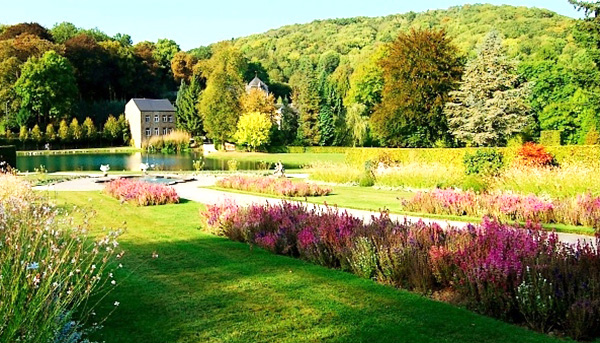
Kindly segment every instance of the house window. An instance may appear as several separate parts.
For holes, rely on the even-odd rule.
[[[169,133],[173,132],[173,128],[169,128]]]
[[[151,136],[151,130],[150,128],[146,128],[145,130],[145,134],[147,137]]]
[[[173,116],[171,115],[168,116],[168,120],[171,124],[173,121]]]
[[[168,129],[167,128],[163,128],[163,135],[166,135],[168,133]]]
[[[155,128],[154,130],[154,134],[157,135],[161,134],[159,132],[159,128]]]
[[[159,115],[155,115],[154,118],[154,122],[157,123],[160,121]]]
[[[167,115],[163,115],[162,118],[164,123],[165,122],[166,124],[167,120]]]
[[[146,115],[145,118],[145,122],[148,123],[150,122],[150,115]]]

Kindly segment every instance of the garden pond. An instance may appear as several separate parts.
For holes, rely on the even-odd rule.
[[[215,158],[211,157],[203,158],[202,153],[166,154],[150,154],[138,152],[132,153],[97,153],[75,154],[40,154],[21,156],[17,156],[17,168],[21,171],[31,171],[42,166],[49,172],[78,171],[99,171],[100,164],[110,164],[110,171],[140,171],[140,163],[146,163],[151,166],[150,170],[169,171],[187,171],[194,170],[194,161],[203,160],[204,164],[202,170],[229,170],[230,158]],[[270,168],[270,164],[258,161],[234,161],[238,170],[256,170]]]

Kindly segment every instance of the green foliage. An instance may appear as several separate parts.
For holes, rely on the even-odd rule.
[[[37,143],[41,143],[44,137],[40,129],[39,125],[36,124],[31,131],[31,138]]]
[[[560,146],[561,144],[561,135],[562,131],[558,130],[543,130],[545,131],[541,131],[539,143],[544,146]]]
[[[366,142],[368,138],[369,128],[369,118],[366,114],[367,110],[366,106],[360,103],[356,103],[349,107],[346,114],[346,126],[350,131],[352,138],[352,142],[354,146],[362,146]]]
[[[237,125],[237,131],[234,136],[239,145],[247,145],[253,152],[259,147],[269,144],[269,135],[272,123],[268,115],[260,112],[252,112],[242,115],[240,118]]]
[[[110,115],[103,127],[103,132],[102,130],[103,137],[113,143],[115,142],[122,132],[117,119],[114,116]],[[59,136],[60,134],[60,128],[59,130]],[[62,121],[61,124],[62,126]]]
[[[21,109],[44,122],[70,114],[77,91],[73,70],[68,60],[52,50],[44,54],[42,58],[33,58],[29,60],[23,65],[21,75],[15,84],[15,93],[21,97]]]
[[[465,173],[468,175],[498,175],[504,166],[504,157],[502,153],[494,149],[478,149],[474,154],[466,153],[463,161],[465,168]]]
[[[26,126],[22,126],[20,127],[19,136],[19,140],[22,142],[24,142],[28,140],[29,138],[29,134],[28,130]]]
[[[499,146],[506,143],[507,138],[522,131],[528,122],[529,106],[527,102],[529,95],[529,88],[527,84],[522,84],[516,71],[516,61],[508,59],[502,45],[502,40],[498,32],[492,31],[488,35],[480,47],[476,58],[467,64],[459,90],[450,93],[451,100],[446,104],[445,110],[448,120],[451,133],[462,142],[470,146]]]
[[[424,30],[418,31],[413,29],[408,33],[401,33],[398,37],[388,48],[388,54],[382,61],[384,84],[381,103],[377,106],[371,118],[372,129],[382,144],[389,146],[430,147],[439,139],[443,139],[447,134],[446,119],[442,112],[448,93],[456,88],[462,72],[461,60],[458,56],[458,51],[443,30]]]
[[[16,163],[17,159],[16,150],[15,146],[0,146],[0,163],[4,162],[13,168],[16,168]],[[5,166],[0,165],[0,169],[2,169],[6,170]]]
[[[584,142],[585,145],[596,145],[600,144],[600,133],[594,128],[593,128],[586,134]]]
[[[319,121],[318,123],[320,139],[320,145],[324,146],[332,144],[335,134],[335,126],[333,114],[331,108],[328,106],[323,106],[319,114]]]
[[[182,80],[177,96],[176,103],[177,124],[178,128],[188,131],[193,136],[199,136],[203,134],[202,118],[198,112],[198,103],[201,90],[196,76],[192,76],[191,81],[189,85],[186,84],[185,80]]]
[[[297,137],[299,142],[306,145],[316,145],[320,142],[319,123],[320,100],[318,78],[313,63],[307,58],[302,58],[298,70],[290,80],[294,93],[293,98],[293,102],[299,113],[299,125],[297,133]]]
[[[120,114],[117,121],[118,129],[118,137],[122,139],[122,143],[125,145],[129,145],[131,138],[130,129],[128,121],[126,119],[124,114]],[[188,141],[186,142],[189,142],[189,138]]]
[[[242,72],[245,67],[243,59],[239,50],[227,44],[223,44],[220,48],[216,50],[211,58],[210,62],[212,70],[207,79],[207,87],[202,94],[198,109],[203,117],[204,129],[207,133],[208,137],[220,143],[223,143],[233,138],[236,128],[237,123],[241,110],[240,100],[244,90],[244,86],[242,78]]]

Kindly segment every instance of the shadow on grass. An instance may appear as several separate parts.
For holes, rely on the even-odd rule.
[[[98,311],[101,315],[112,310],[114,301],[120,301],[120,306],[108,319],[98,339],[108,342],[400,342],[554,342],[554,339],[441,303],[435,302],[410,293],[377,284],[369,280],[359,279],[353,275],[316,266],[300,260],[275,255],[257,248],[250,249],[248,245],[198,232],[197,239],[151,243],[123,242],[122,247],[127,253],[121,262],[126,266],[117,273],[118,286],[104,301]],[[151,257],[154,252],[159,258]]]

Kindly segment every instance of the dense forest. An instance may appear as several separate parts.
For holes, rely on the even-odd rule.
[[[271,144],[396,146],[409,147],[506,145],[509,139],[539,139],[541,134],[565,144],[597,144],[600,102],[597,97],[599,52],[598,25],[593,12],[598,5],[570,1],[585,12],[586,20],[575,20],[544,9],[508,6],[468,5],[448,9],[371,18],[363,17],[315,21],[311,23],[286,26],[266,32],[184,52],[170,39],[132,44],[131,36],[120,34],[110,37],[97,29],[83,29],[66,22],[47,29],[33,22],[0,27],[0,129],[8,133],[76,118],[81,122],[88,117],[97,125],[104,123],[110,114],[117,116],[130,97],[167,97],[176,103],[179,126],[197,136],[205,136],[218,142],[235,141],[254,148]],[[246,92],[245,85],[256,76],[268,85],[270,93]]]

